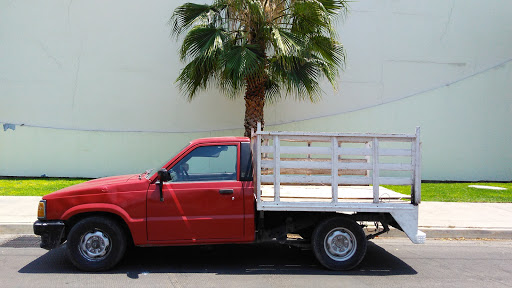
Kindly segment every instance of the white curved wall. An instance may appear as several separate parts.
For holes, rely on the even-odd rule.
[[[244,102],[228,100],[213,89],[189,103],[179,93],[174,82],[182,66],[177,57],[178,42],[169,37],[170,28],[167,23],[173,9],[183,1],[81,1],[53,2],[0,0],[0,123],[15,123],[15,130],[0,130],[0,175],[37,176],[41,175],[94,177],[135,172],[160,164],[189,140],[199,137],[242,134]],[[422,126],[423,156],[423,178],[434,180],[512,180],[512,99],[511,95],[512,23],[512,4],[507,1],[445,1],[408,1],[376,0],[351,3],[351,12],[338,28],[347,52],[347,64],[336,91],[324,83],[325,94],[322,101],[314,104],[286,99],[265,108],[267,129],[363,132],[413,132],[416,125]]]

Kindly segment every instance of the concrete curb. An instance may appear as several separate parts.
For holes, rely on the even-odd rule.
[[[33,228],[33,223],[3,223],[1,224],[0,225],[0,234],[32,234],[34,233]]]
[[[427,242],[429,238],[455,238],[478,239],[512,239],[512,229],[478,228],[447,228],[441,227],[437,228],[427,227],[419,227],[419,229],[427,234]],[[2,223],[0,226],[0,234],[33,234],[33,223]],[[381,235],[380,237],[384,238],[389,237],[406,238],[405,232],[392,228],[389,232]]]
[[[455,238],[478,239],[512,239],[512,229],[486,228],[451,228],[439,227],[435,228],[431,227],[419,227],[419,231],[420,230],[427,234],[427,242],[429,238]],[[403,231],[392,228],[389,232],[381,235],[380,237],[407,237]]]

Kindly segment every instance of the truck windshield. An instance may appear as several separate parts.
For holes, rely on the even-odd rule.
[[[150,178],[155,174],[159,171],[158,170],[162,168],[172,159],[179,153],[184,150],[184,149],[190,145],[190,143],[189,143],[180,149],[172,151],[174,153],[170,154],[173,155],[173,156],[169,158],[164,162],[160,165],[155,168],[149,169],[142,173],[139,175],[144,176],[149,179]]]

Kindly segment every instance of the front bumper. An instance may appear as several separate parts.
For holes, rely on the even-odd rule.
[[[45,249],[50,250],[59,246],[62,242],[64,236],[65,226],[64,221],[42,221],[38,220],[33,224],[34,234],[41,236],[41,242],[40,247]]]

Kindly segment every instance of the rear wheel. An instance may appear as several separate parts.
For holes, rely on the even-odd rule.
[[[367,242],[365,234],[362,228],[354,221],[350,219],[342,217],[336,217],[325,220],[319,224],[313,232],[312,245],[314,253],[319,262],[325,267],[332,270],[348,270],[353,268],[361,262],[366,252]]]
[[[124,231],[116,221],[105,217],[90,217],[80,221],[72,227],[67,238],[67,254],[73,264],[81,270],[88,271],[102,271],[107,270],[115,266],[122,258],[126,250],[126,237]]]

